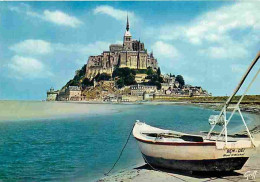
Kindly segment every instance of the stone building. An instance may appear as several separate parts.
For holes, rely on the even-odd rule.
[[[144,74],[137,74],[135,75],[135,79],[136,83],[138,83],[149,82],[150,80],[151,79],[146,79],[147,75],[148,74],[142,73]]]
[[[175,76],[174,76],[167,74],[165,75],[163,75],[163,79],[165,83],[174,84],[175,80],[176,80]]]
[[[138,84],[136,85],[131,85],[130,88],[132,97],[133,96],[143,96],[145,92],[146,93],[148,94],[152,93],[155,93],[157,91],[157,87],[152,85],[144,85]]]
[[[173,90],[175,88],[179,88],[179,83],[174,76],[171,76],[167,74],[165,75],[163,75],[163,77],[164,83],[161,83],[161,91],[165,93],[166,93],[167,90]],[[168,92],[169,94],[169,91]]]
[[[50,101],[56,101],[58,96],[59,91],[54,91],[54,89],[52,88],[48,91],[47,92],[47,99],[45,100]]]
[[[70,86],[66,88],[65,93],[67,100],[72,101],[80,101],[81,99],[81,89],[77,86]]]
[[[115,81],[111,80],[113,81],[109,80],[110,81],[104,80],[99,81],[101,82],[96,83],[96,85],[99,85],[103,87],[107,87],[114,88],[115,86]]]
[[[144,44],[140,40],[136,40],[132,39],[132,34],[131,36],[129,22],[127,16],[127,21],[126,30],[123,39],[123,44],[111,44],[109,47],[109,51],[105,51],[100,55],[94,56],[90,56],[87,63],[86,72],[86,77],[90,79],[94,78],[98,73],[106,73],[110,75],[113,73],[115,66],[117,66],[121,68],[126,67],[133,69],[146,69],[150,67],[155,70],[158,68],[157,59],[153,57],[153,53],[149,54],[145,48]]]

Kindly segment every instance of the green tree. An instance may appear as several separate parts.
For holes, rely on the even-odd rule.
[[[184,79],[181,75],[177,75],[176,80],[177,81],[179,82],[181,88],[182,87],[186,84],[185,83]]]
[[[152,75],[151,80],[152,83],[156,83],[154,82],[158,81],[159,76],[157,74],[153,74],[155,75]]]
[[[146,74],[149,76],[154,74],[154,72],[150,66],[147,70]]]
[[[136,71],[126,67],[127,68],[116,68],[113,72],[112,77],[115,78],[115,77],[119,77],[119,80],[116,82],[119,88],[121,88],[126,85],[129,85],[136,84],[135,79],[135,77]]]
[[[131,75],[127,75],[126,77],[123,77],[125,85],[129,85],[136,84],[135,80],[135,76],[133,74],[129,74]]]
[[[134,70],[136,74],[146,74],[147,73],[147,69],[131,69]]]
[[[124,80],[125,79],[121,78],[117,80],[116,83],[119,89],[120,88],[124,87]]]
[[[159,66],[157,70],[157,75],[160,76],[161,75],[161,71]]]
[[[86,63],[81,69],[76,71],[75,74],[75,75],[73,79],[74,81],[78,82],[85,77],[86,69]]]
[[[73,79],[69,81],[66,85],[66,87],[71,86],[79,86],[79,82]]]
[[[78,75],[81,77],[85,76],[86,70],[86,64],[79,70],[78,71]]]
[[[84,78],[84,79],[81,84],[82,84],[82,87],[93,86],[93,81],[91,81],[87,78]]]
[[[135,71],[130,69],[131,68],[125,67],[127,68],[116,68],[113,72],[112,76],[113,78],[118,77],[126,77],[126,76],[131,74],[131,72],[134,76],[136,73]]]
[[[164,82],[162,77],[160,76],[159,76],[158,80],[161,84],[162,83]]]
[[[96,81],[98,82],[102,80],[107,80],[111,79],[111,76],[105,73],[101,73],[103,74],[97,74],[95,78]]]
[[[72,79],[66,83],[66,85],[61,89],[63,89],[69,86],[81,86],[81,82],[84,78],[86,73],[86,65],[87,64],[83,65],[81,69],[80,69],[75,72],[75,76],[72,78],[74,79]]]
[[[175,77],[175,75],[170,73],[170,77]]]
[[[158,81],[156,81],[155,84],[156,85],[158,90],[162,89],[161,88],[161,83]]]

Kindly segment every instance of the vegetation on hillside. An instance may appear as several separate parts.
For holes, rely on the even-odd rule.
[[[85,77],[81,83],[82,88],[85,88],[89,86],[93,86],[94,84],[94,80],[89,80],[89,79]]]
[[[111,76],[110,75],[106,73],[102,73],[100,74],[98,73],[95,77],[94,79],[98,82],[104,80],[110,80],[111,78]]]
[[[181,75],[177,75],[176,80],[177,81],[179,82],[181,89],[185,84],[185,83],[184,79]]]
[[[119,89],[120,88],[121,88],[125,86],[136,84],[135,79],[136,71],[132,69],[125,67],[127,68],[116,68],[113,72],[112,77],[114,78],[118,78],[116,82],[116,83]]]
[[[170,77],[175,77],[175,75],[170,73]]]
[[[66,85],[61,89],[63,89],[69,86],[80,86],[82,81],[84,81],[85,77],[86,69],[86,63],[82,68],[76,71],[75,74],[74,78],[67,82]]]
[[[63,89],[69,86],[79,86],[83,88],[84,89],[89,86],[93,86],[94,84],[94,80],[98,82],[104,80],[109,80],[114,79],[116,80],[116,84],[118,88],[122,88],[122,87],[131,85],[136,84],[135,78],[136,74],[147,74],[146,79],[150,79],[150,81],[146,84],[151,85],[156,85],[157,89],[161,89],[161,83],[163,83],[163,79],[161,75],[161,71],[159,67],[155,72],[152,68],[144,69],[131,69],[127,67],[123,68],[120,68],[116,67],[112,74],[112,78],[109,74],[104,73],[100,74],[97,74],[94,79],[90,79],[85,77],[86,69],[86,63],[81,69],[77,70],[73,79],[72,79],[68,82],[66,84],[62,89]],[[179,82],[181,87],[185,84],[185,82],[182,76],[178,75],[175,80]],[[169,74],[171,75],[169,76],[175,76],[173,75]]]
[[[132,69],[134,72],[134,74],[145,74],[149,75],[153,74],[154,70],[153,72],[152,68],[148,67],[147,69]]]
[[[150,82],[147,82],[151,85],[156,85],[157,87],[157,89],[161,89],[161,83],[163,83],[163,78],[161,76],[161,72],[159,67],[156,72],[154,71],[150,68],[147,70],[147,77],[145,78],[150,79]]]
[[[112,76],[113,78],[117,78],[116,85],[117,83],[118,88],[121,88],[125,86],[136,84],[135,77],[136,74],[147,74],[147,79],[150,79],[150,82],[147,83],[150,85],[156,85],[158,90],[159,89],[161,88],[161,83],[163,83],[163,79],[161,76],[161,72],[159,67],[156,72],[152,68],[144,69],[132,69],[125,67],[127,68],[116,68],[113,73]]]

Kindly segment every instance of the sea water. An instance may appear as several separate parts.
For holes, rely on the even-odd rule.
[[[136,120],[140,120],[157,127],[185,132],[196,133],[200,131],[209,129],[208,119],[210,115],[219,113],[215,111],[194,106],[180,105],[148,104],[86,104],[64,103],[24,102],[0,102],[0,106],[5,112],[0,113],[0,180],[7,181],[94,181],[102,177],[104,173],[110,169],[117,158]],[[121,158],[118,164],[112,172],[116,172],[142,164],[143,160],[139,151],[136,141],[131,137]],[[234,132],[241,130],[242,122],[236,114],[234,118],[228,127]],[[247,113],[244,117],[250,125],[251,116]]]

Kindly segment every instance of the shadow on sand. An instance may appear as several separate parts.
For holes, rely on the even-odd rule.
[[[209,172],[191,171],[175,170],[171,170],[163,168],[156,167],[155,169],[158,171],[167,172],[165,173],[174,174],[172,175],[176,174],[184,176],[188,176],[193,178],[202,179],[207,179],[211,181],[213,180],[222,179],[224,178],[225,180],[234,181],[231,179],[227,179],[227,177],[234,177],[243,176],[243,174],[232,171],[228,172]],[[152,167],[147,164],[144,165],[133,169],[139,170],[138,169],[154,170]]]

